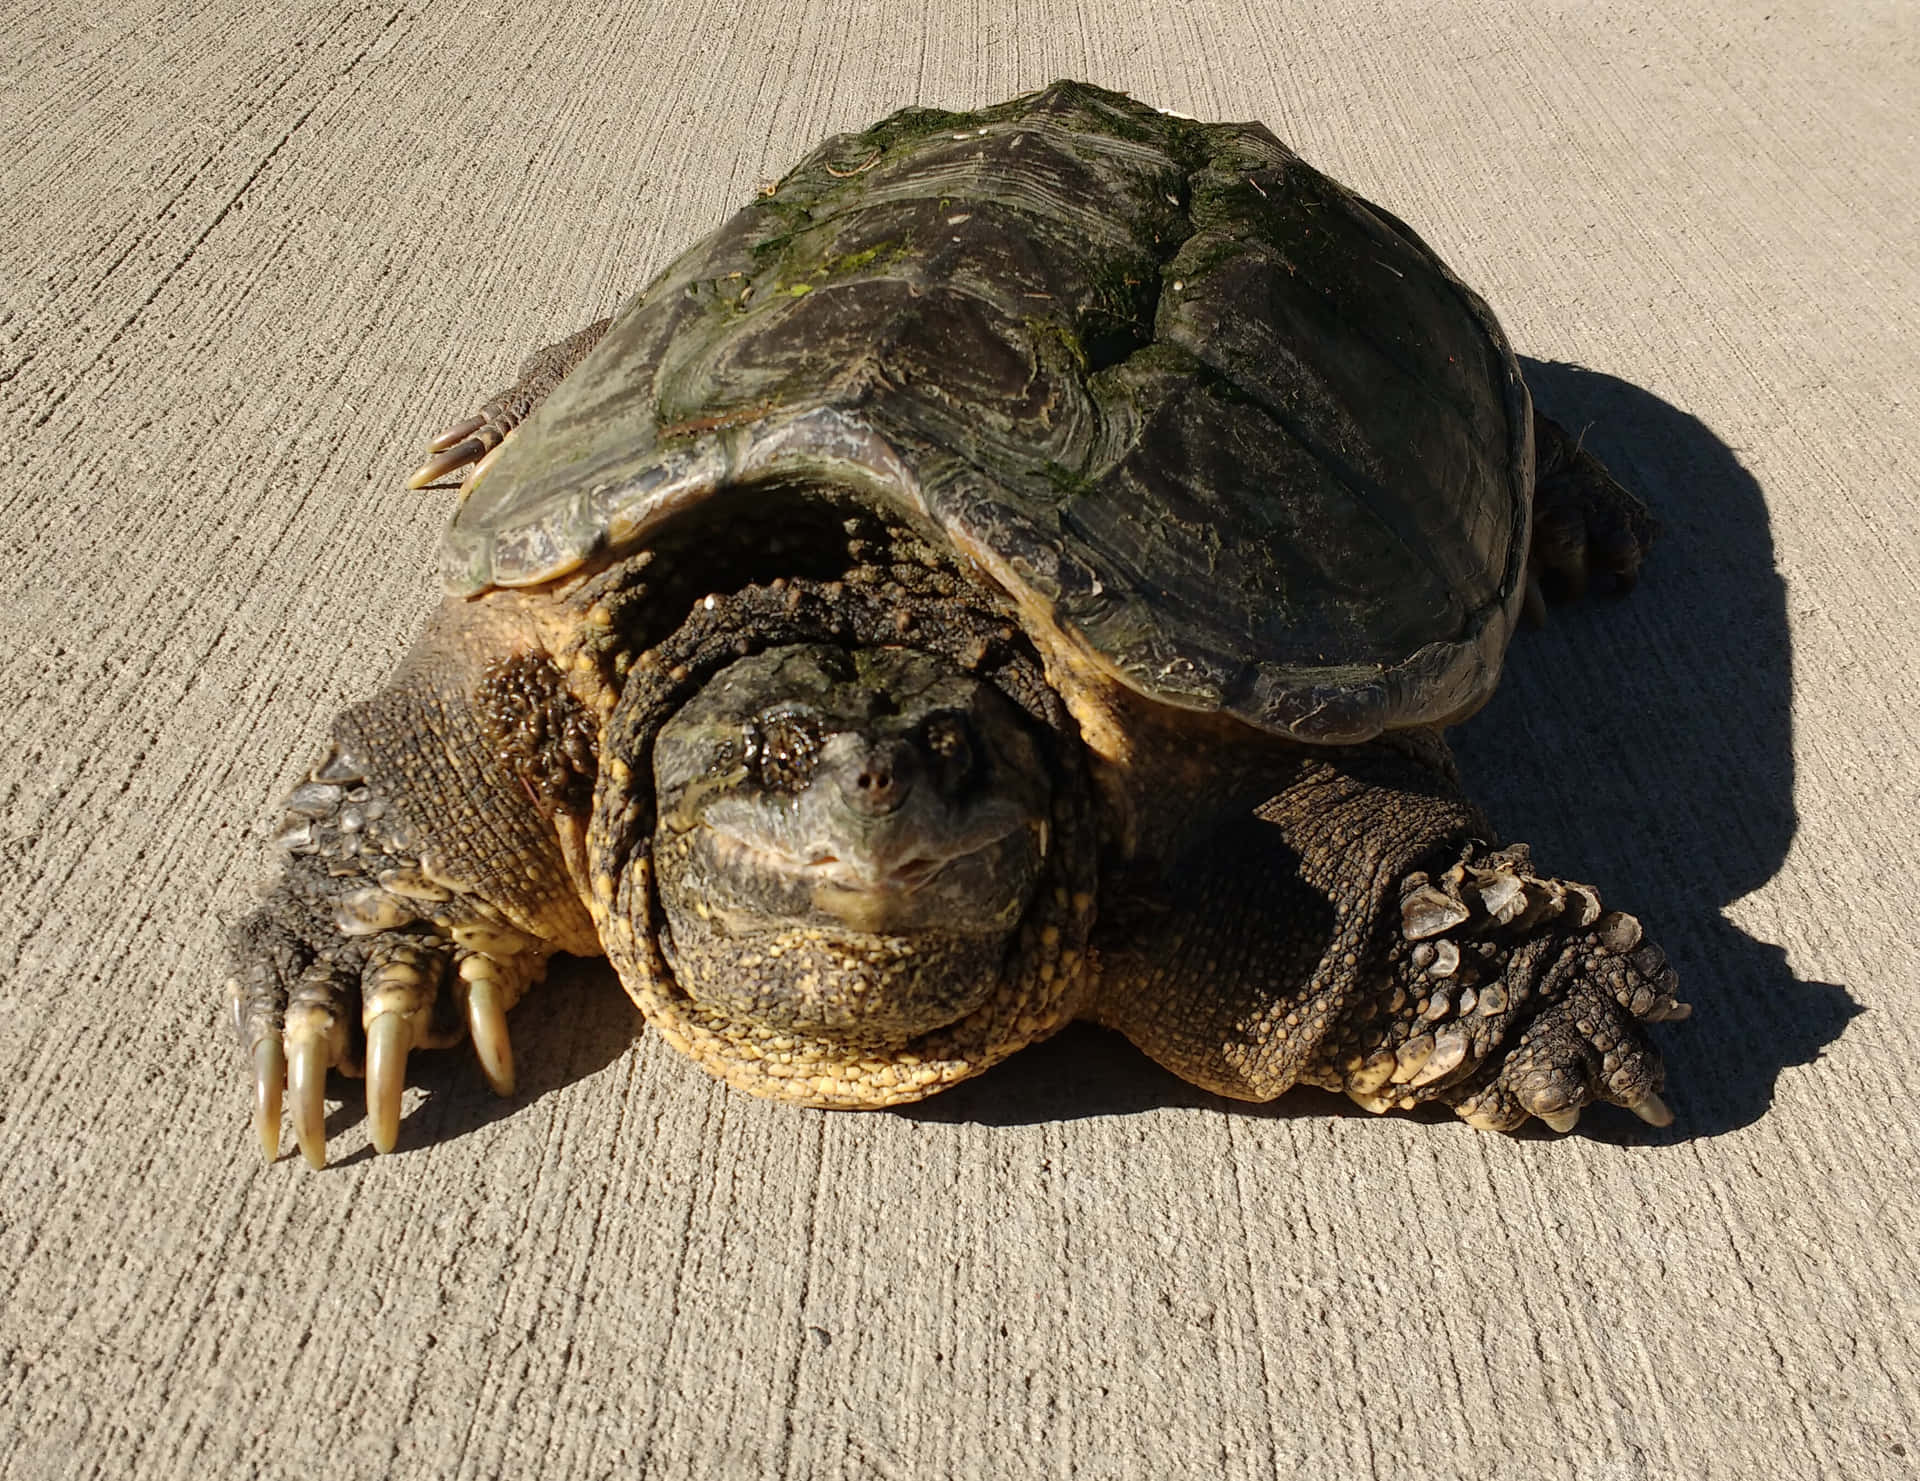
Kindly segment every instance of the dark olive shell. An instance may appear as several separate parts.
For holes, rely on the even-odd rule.
[[[1085,85],[1068,83],[973,114],[910,110],[823,144],[783,181],[681,257],[621,312],[602,342],[500,451],[455,519],[446,542],[448,584],[457,591],[545,582],[609,550],[630,548],[719,488],[760,486],[774,499],[809,481],[865,492],[947,539],[1019,598],[1028,623],[1052,626],[1094,659],[1091,668],[1171,705],[1228,712],[1307,741],[1348,742],[1469,711],[1491,690],[1521,597],[1532,481],[1530,405],[1511,353],[1492,315],[1406,226],[1305,164],[1260,125],[1197,124]]]

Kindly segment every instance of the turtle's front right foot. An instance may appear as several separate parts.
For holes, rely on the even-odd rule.
[[[398,1140],[407,1060],[412,1051],[471,1040],[484,1077],[501,1096],[514,1092],[514,1063],[505,1015],[544,973],[548,948],[496,918],[404,852],[403,832],[353,760],[335,746],[293,793],[277,840],[287,855],[285,870],[260,907],[238,925],[233,936],[234,973],[227,986],[233,1026],[252,1068],[255,1136],[269,1162],[279,1153],[283,1107],[305,1160],[318,1169],[326,1163],[325,1097],[328,1071],[365,1079],[369,1139],[377,1152],[392,1151]]]
[[[521,365],[516,382],[486,402],[477,413],[448,427],[429,443],[430,457],[408,476],[407,487],[414,489],[426,487],[466,464],[477,464],[462,485],[470,484],[518,424],[527,417],[602,338],[611,322],[611,318],[600,320],[573,335],[536,352]]]

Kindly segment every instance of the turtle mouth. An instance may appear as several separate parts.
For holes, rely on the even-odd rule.
[[[801,855],[708,821],[714,863],[742,875],[783,879],[803,888],[826,889],[843,894],[906,898],[922,891],[953,866],[981,856],[1003,843],[1017,828],[1005,827],[959,840],[956,847],[943,851],[923,848],[900,859],[883,862],[844,857],[830,849],[815,850]]]
[[[1043,828],[994,818],[992,824],[944,835],[894,840],[894,847],[849,847],[845,841],[815,839],[804,845],[722,826],[710,818],[686,843],[688,902],[727,934],[740,938],[802,926],[851,931],[863,936],[989,935],[1004,931],[1023,909],[1033,878],[1044,857]]]
[[[914,858],[870,876],[856,868],[850,868],[834,854],[828,853],[808,859],[798,867],[802,873],[814,875],[840,889],[885,894],[912,894],[923,886],[950,861],[944,859]]]

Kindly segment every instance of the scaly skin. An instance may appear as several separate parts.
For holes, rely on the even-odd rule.
[[[1290,750],[1230,722],[1164,712],[1143,724],[1138,696],[1081,690],[1077,726],[1001,607],[923,552],[886,572],[850,540],[843,580],[776,580],[708,598],[672,633],[635,626],[661,616],[645,555],[549,589],[446,605],[388,688],[336,720],[333,742],[289,801],[284,877],[234,935],[233,1021],[254,1066],[256,1135],[269,1158],[277,1154],[284,1093],[303,1154],[322,1165],[325,1072],[366,1075],[373,1145],[395,1145],[407,1053],[471,1038],[493,1088],[511,1094],[514,1070],[504,1015],[539,978],[552,952],[607,953],[654,1026],[706,1069],[751,1092],[818,1105],[875,1106],[927,1096],[1083,1015],[1118,1028],[1177,1074],[1229,1096],[1268,1100],[1299,1081],[1344,1091],[1374,1112],[1438,1100],[1477,1126],[1511,1131],[1533,1116],[1564,1132],[1587,1102],[1609,1100],[1664,1125],[1660,1064],[1640,1025],[1684,1016],[1671,970],[1631,917],[1603,913],[1591,888],[1534,876],[1523,848],[1495,849],[1487,823],[1461,794],[1439,737],[1418,734],[1346,750]],[[837,1043],[694,1008],[659,950],[649,750],[660,727],[701,683],[745,652],[794,642],[916,646],[1001,689],[1048,735],[1053,785],[1049,871],[1013,941],[1000,990],[956,1026],[905,1044]],[[1643,507],[1553,423],[1539,419],[1542,537],[1534,564],[1552,596],[1572,596],[1596,568],[1627,585],[1655,528]],[[423,483],[488,452],[605,331],[604,321],[532,357],[521,382],[438,441]],[[1126,740],[1125,761],[1101,754],[1102,728]]]
[[[1202,834],[1167,869],[1119,881],[1094,944],[1104,971],[1092,1012],[1184,1078],[1231,1097],[1265,1101],[1302,1082],[1343,1091],[1372,1112],[1441,1100],[1475,1125],[1511,1131],[1533,1114],[1566,1131],[1584,1104],[1604,1098],[1664,1125],[1660,1063],[1638,1023],[1684,1016],[1663,959],[1643,947],[1631,917],[1603,914],[1591,888],[1534,877],[1524,848],[1493,850],[1486,822],[1459,791],[1437,737],[1295,757],[1289,784],[1265,805]]]
[[[228,984],[236,1030],[254,1066],[256,1130],[269,1157],[277,1153],[283,1093],[290,1093],[295,1134],[309,1163],[324,1164],[323,1096],[326,1071],[367,1076],[372,1138],[379,1151],[395,1145],[406,1054],[472,1037],[486,1078],[501,1094],[511,1093],[514,1075],[504,1015],[542,974],[553,951],[597,954],[598,944],[556,827],[490,739],[472,702],[485,688],[488,662],[534,645],[539,629],[524,598],[505,592],[485,601],[441,609],[387,689],[336,717],[332,741],[291,798],[277,841],[288,857],[283,874],[264,902],[234,933],[235,974]]]

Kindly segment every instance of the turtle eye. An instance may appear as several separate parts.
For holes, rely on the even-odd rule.
[[[784,792],[797,792],[809,784],[816,766],[820,745],[819,727],[811,717],[803,714],[776,712],[750,724],[747,729],[746,760],[766,789]]]
[[[973,774],[975,750],[967,721],[961,714],[944,712],[931,717],[924,725],[922,735],[923,745],[933,761],[934,770],[943,791],[951,793],[965,784]]]

